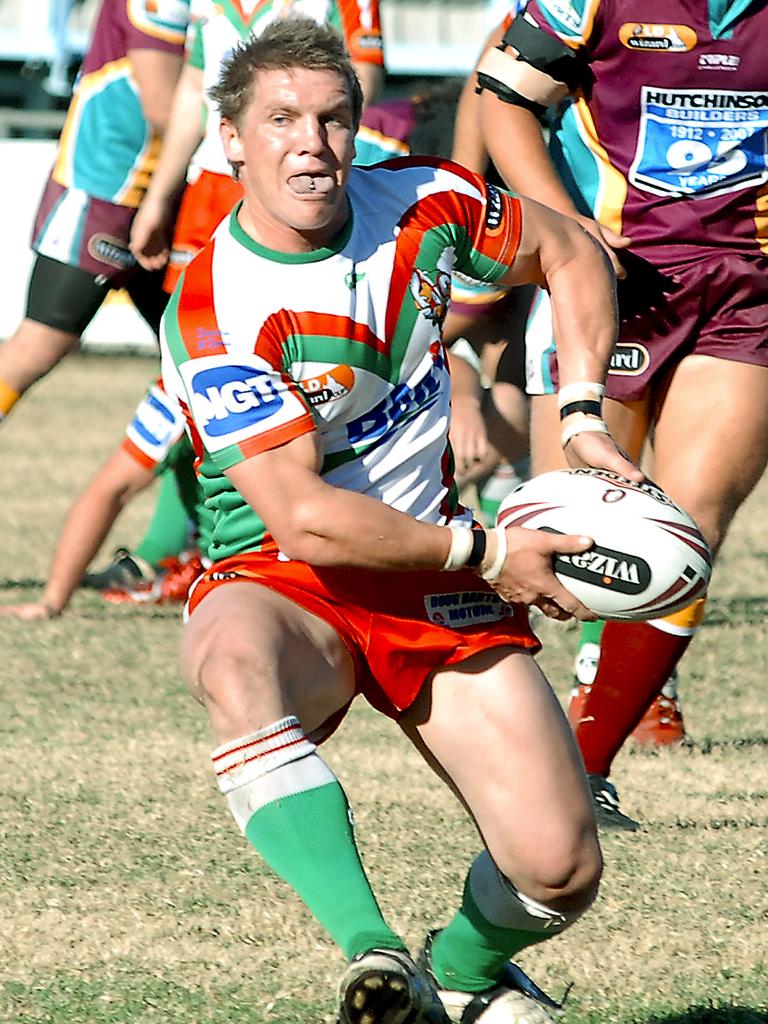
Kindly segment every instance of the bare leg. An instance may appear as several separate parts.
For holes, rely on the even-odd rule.
[[[182,649],[182,668],[191,693],[206,707],[216,737],[220,743],[261,728],[291,713],[298,717],[306,733],[312,731],[351,700],[355,692],[354,672],[349,652],[333,629],[326,623],[266,587],[251,583],[231,582],[213,591],[194,611],[185,632]]]
[[[21,396],[33,384],[44,376],[79,345],[79,336],[56,329],[29,319],[24,319],[16,330],[0,347],[0,381]]]
[[[517,887],[536,900],[566,910],[589,905],[595,893],[600,870],[600,856],[586,781],[578,751],[558,702],[535,661],[523,652],[494,650],[480,654],[457,667],[440,671],[402,720],[403,730],[429,757],[465,802],[497,866]]]
[[[760,478],[768,461],[768,368],[703,356],[689,356],[679,364],[672,377],[660,408],[655,429],[654,454],[656,480],[672,498],[684,507],[695,520],[713,548],[718,549],[736,512]]]

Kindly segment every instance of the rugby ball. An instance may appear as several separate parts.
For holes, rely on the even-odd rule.
[[[595,539],[592,549],[580,554],[555,556],[554,571],[561,583],[589,609],[604,619],[641,621],[661,617],[683,608],[705,593],[711,574],[712,553],[693,520],[660,489],[648,481],[638,485],[604,470],[574,469],[544,473],[516,487],[502,502],[496,519],[499,526],[538,529],[553,533],[586,535]]]

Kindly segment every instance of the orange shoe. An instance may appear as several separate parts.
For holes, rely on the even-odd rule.
[[[159,594],[158,600],[162,602],[185,602],[190,587],[197,577],[205,570],[198,552],[184,552],[177,558],[169,558],[161,563],[163,571],[160,581]]]
[[[668,697],[663,691],[653,702],[631,735],[632,739],[637,743],[644,746],[662,746],[680,744],[683,740],[686,733],[680,704],[676,693]]]

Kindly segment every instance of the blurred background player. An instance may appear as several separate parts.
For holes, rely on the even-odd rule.
[[[5,416],[27,390],[78,345],[82,333],[113,288],[125,287],[147,323],[156,333],[167,298],[162,289],[160,276],[139,268],[128,247],[130,227],[154,167],[162,134],[168,122],[173,94],[181,67],[188,14],[187,0],[104,0],[77,80],[53,168],[37,212],[32,241],[35,258],[28,289],[26,315],[17,329],[0,347],[0,420]]]
[[[501,48],[487,50],[479,65],[483,138],[503,179],[512,187],[577,220],[603,246],[620,278],[621,330],[606,383],[606,420],[629,454],[638,459],[645,440],[652,440],[655,481],[694,517],[713,549],[718,550],[735,513],[763,473],[768,457],[768,221],[768,70],[764,51],[768,7],[746,2],[645,4],[642,23],[631,19],[624,5],[614,2],[533,0],[507,28]],[[614,786],[607,780],[616,753],[666,684],[702,618],[703,601],[676,615],[648,623],[606,623],[595,680],[576,695],[571,715],[603,823],[633,830],[638,824],[619,810]],[[563,465],[559,442],[558,379],[547,296],[538,295],[528,331],[529,390],[532,398],[532,454],[535,473]],[[596,387],[583,394],[560,394],[560,405],[580,402],[587,416],[600,414],[602,390]],[[547,151],[538,120],[543,111],[567,101],[556,122]]]
[[[338,30],[343,36],[360,79],[366,102],[373,101],[383,84],[384,66],[378,0],[344,2],[340,0],[299,0],[291,5],[263,4],[253,0],[235,0],[222,5],[211,0],[192,0],[184,66],[174,95],[172,111],[153,179],[131,231],[131,249],[144,270],[165,274],[164,287],[170,294],[184,268],[208,239],[216,226],[242,196],[237,169],[229,166],[220,144],[218,111],[208,98],[208,89],[217,82],[223,60],[242,39],[259,34],[276,19],[288,13],[303,13]],[[109,566],[88,578],[89,584],[98,587],[126,587],[129,594],[139,585],[150,583],[164,559],[175,556],[186,544],[186,515],[178,499],[174,478],[163,474],[154,515],[144,536],[133,552],[117,549]],[[366,162],[398,154],[371,135],[368,140]],[[180,189],[185,188],[176,219],[176,200]]]
[[[303,13],[338,30],[342,34],[361,82],[366,103],[374,101],[383,82],[384,58],[377,0],[345,3],[340,0],[299,0],[285,7],[248,0],[220,4],[210,0],[191,0],[186,58],[173,101],[173,109],[156,170],[140,214],[132,226],[131,250],[144,269],[159,270],[167,266],[166,289],[172,291],[182,270],[210,236],[213,230],[242,195],[236,171],[226,160],[219,136],[219,115],[207,92],[217,81],[223,61],[241,40],[257,35],[282,14]],[[172,242],[174,199],[187,179],[187,183]]]
[[[63,612],[81,581],[83,574],[126,505],[154,481],[157,475],[166,469],[179,475],[179,490],[200,546],[206,547],[210,517],[202,503],[202,496],[189,459],[191,446],[185,430],[185,419],[178,404],[165,393],[159,381],[149,388],[135,411],[121,444],[97,471],[71,507],[63,524],[42,597],[37,601],[0,607],[0,614],[30,620],[55,617]],[[188,588],[203,568],[203,562],[197,553],[190,552],[187,558],[169,566],[150,583],[136,589],[135,600],[155,603],[186,600]],[[121,590],[113,596],[119,600]]]

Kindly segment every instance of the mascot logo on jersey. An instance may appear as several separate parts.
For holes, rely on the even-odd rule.
[[[430,323],[441,325],[447,313],[450,296],[451,275],[443,271],[437,271],[434,283],[426,273],[415,268],[409,285],[418,309]]]

